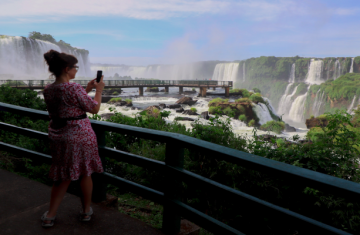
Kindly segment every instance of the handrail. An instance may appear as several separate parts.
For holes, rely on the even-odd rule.
[[[158,86],[162,87],[167,86],[181,86],[190,87],[195,86],[199,87],[203,86],[206,87],[210,86],[223,87],[232,87],[234,82],[230,81],[204,80],[104,80],[105,86],[130,87],[147,86],[151,87]],[[0,84],[5,84],[10,82],[10,86],[20,88],[35,88],[40,89],[45,88],[45,86],[49,84],[55,82],[52,80],[0,80]],[[90,80],[72,80],[69,82],[74,82],[79,84],[85,87]]]
[[[298,167],[236,150],[180,134],[154,130],[101,121],[90,120],[98,139],[106,131],[111,131],[166,143],[166,157],[165,162],[149,159],[122,151],[116,150],[99,145],[99,152],[101,157],[105,156],[121,161],[164,173],[168,179],[182,179],[178,182],[173,180],[172,184],[168,184],[164,193],[148,188],[107,173],[102,174],[105,180],[114,184],[122,184],[143,195],[148,196],[164,204],[164,219],[163,226],[168,233],[176,232],[178,228],[172,229],[169,225],[179,223],[180,215],[189,217],[196,223],[213,232],[223,231],[221,234],[242,234],[242,233],[182,203],[171,190],[180,182],[194,183],[201,188],[218,192],[217,196],[242,202],[246,205],[250,203],[254,207],[283,218],[289,223],[300,225],[307,231],[330,234],[349,234],[343,231],[262,200],[211,180],[183,169],[181,163],[183,156],[181,149],[185,148],[196,149],[221,157],[223,160],[281,177],[286,180],[296,181],[300,185],[312,187],[337,195],[354,199],[360,196],[360,184]],[[45,120],[49,120],[47,112],[30,109],[0,102],[0,111],[6,111]],[[44,159],[49,163],[50,156],[0,142],[1,149],[7,151],[36,158]],[[1,129],[30,136],[39,136],[43,139],[47,134],[6,124],[0,123]],[[171,155],[167,154],[175,149],[176,151]]]

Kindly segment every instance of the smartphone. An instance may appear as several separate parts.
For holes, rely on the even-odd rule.
[[[99,83],[101,79],[102,75],[102,71],[100,69],[99,71],[98,69],[97,74],[96,80],[98,84]]]

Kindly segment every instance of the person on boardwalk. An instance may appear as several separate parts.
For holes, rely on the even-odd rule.
[[[75,78],[78,69],[76,57],[65,53],[60,53],[54,50],[51,50],[44,54],[45,61],[49,67],[49,71],[56,78],[55,82],[46,86],[43,93],[45,102],[51,119],[49,124],[48,131],[52,161],[49,176],[54,182],[51,193],[50,205],[49,210],[45,212],[41,218],[43,227],[50,227],[54,225],[57,210],[64,196],[71,181],[80,179],[82,211],[80,213],[80,220],[85,221],[89,221],[93,212],[90,206],[93,186],[91,175],[94,172],[100,173],[104,170],[98,152],[98,146],[96,136],[86,115],[86,112],[97,114],[100,108],[102,91],[105,85],[102,78],[98,84],[95,79],[88,83],[86,90],[80,85],[76,83],[70,83],[70,80]],[[94,100],[86,94],[95,88],[96,92]]]

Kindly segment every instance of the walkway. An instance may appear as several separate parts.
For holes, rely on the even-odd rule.
[[[84,234],[89,235],[114,235],[118,234],[127,235],[157,235],[162,234],[160,231],[136,219],[121,213],[114,209],[97,204],[93,204],[94,213],[91,222],[79,222],[78,217],[80,209],[80,201],[78,197],[67,193],[58,211],[57,217],[54,227],[50,228],[42,228],[40,217],[48,209],[51,189],[49,186],[43,184],[1,169],[0,170],[0,234],[3,235],[24,235],[39,235],[43,234],[50,235],[80,235]]]

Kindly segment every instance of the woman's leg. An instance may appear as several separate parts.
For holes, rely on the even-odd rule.
[[[54,182],[51,193],[50,206],[49,213],[48,211],[47,218],[55,217],[53,216],[55,216],[59,206],[66,192],[68,187],[71,182],[70,180],[68,180],[64,181]],[[52,221],[46,221],[49,223]]]
[[[90,211],[90,207],[92,195],[93,185],[92,179],[90,174],[90,176],[83,176],[80,183],[82,194],[81,200],[83,209],[83,212],[86,213]],[[87,218],[87,216],[83,217],[86,218]]]

